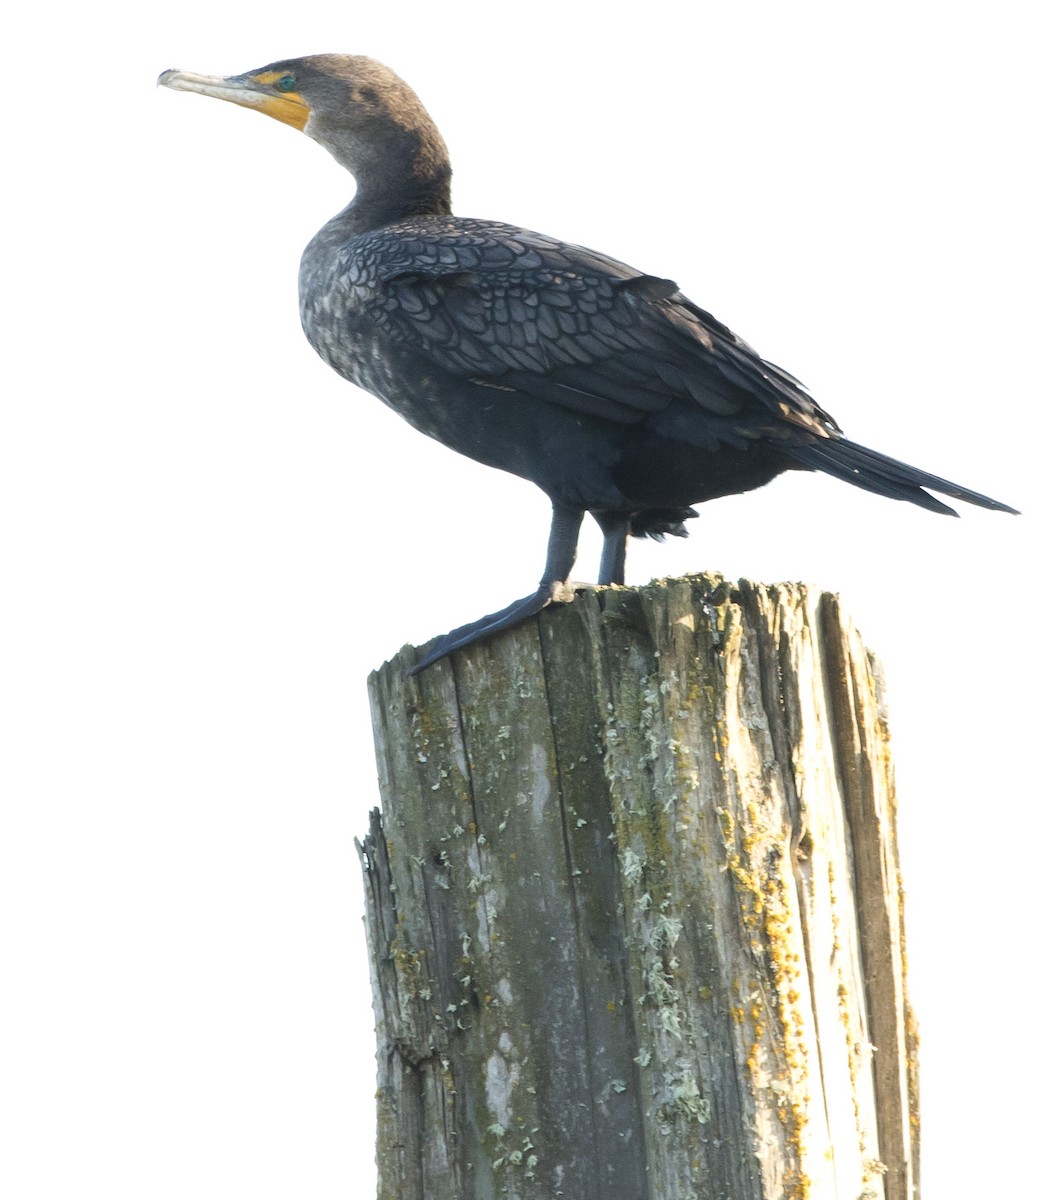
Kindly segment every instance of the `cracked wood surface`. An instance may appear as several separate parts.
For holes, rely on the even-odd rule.
[[[409,647],[370,678],[382,800],[361,848],[377,1035],[380,1200],[615,1200],[772,1200],[810,1198],[912,1200],[918,1175],[914,1024],[906,997],[894,798],[880,683],[870,658],[833,597],[797,585],[763,586],[700,575],[634,589],[591,589],[509,633],[406,679],[419,652]]]

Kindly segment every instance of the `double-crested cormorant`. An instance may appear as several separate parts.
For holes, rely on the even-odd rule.
[[[761,486],[785,470],[821,470],[863,488],[942,513],[954,512],[924,488],[990,509],[1015,512],[1006,505],[850,441],[793,377],[769,363],[665,279],[650,277],[604,255],[506,224],[455,217],[450,210],[450,163],[442,137],[415,94],[391,70],[366,57],[331,55],[287,60],[227,79],[166,70],[158,82],[259,110],[310,135],[351,173],[358,187],[352,203],[318,232],[304,251],[298,280],[303,331],[319,355],[341,375],[380,398],[419,430],[473,459],[530,479],[550,497],[553,514],[544,574],[534,594],[441,638],[415,669],[540,611],[571,572],[582,516],[590,511],[604,534],[599,583],[623,583],[627,536],[683,535],[693,504]]]

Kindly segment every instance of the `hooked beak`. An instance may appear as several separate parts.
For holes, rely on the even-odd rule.
[[[311,112],[310,104],[297,92],[284,92],[276,89],[274,85],[281,76],[278,72],[263,72],[258,74],[229,77],[210,76],[171,69],[163,72],[158,79],[158,84],[176,90],[194,92],[224,100],[262,112],[303,132]]]

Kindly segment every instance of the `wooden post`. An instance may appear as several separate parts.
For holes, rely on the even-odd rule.
[[[589,590],[522,627],[408,679],[412,648],[371,676],[371,693],[383,803],[362,846],[378,1049],[378,1157],[380,1200],[649,1200],[912,1199],[918,1178],[915,1033],[906,995],[894,797],[878,675],[834,597],[795,585],[767,587],[701,575],[635,589]]]

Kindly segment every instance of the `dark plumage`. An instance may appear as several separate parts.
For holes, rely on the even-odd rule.
[[[849,441],[795,379],[760,356],[666,280],[648,276],[604,255],[505,224],[455,217],[450,208],[450,164],[442,138],[414,93],[386,67],[360,56],[319,56],[277,63],[227,80],[167,71],[159,82],[257,108],[308,133],[355,176],[354,201],[320,230],[304,251],[300,272],[300,311],[305,334],[320,356],[343,376],[376,395],[418,429],[471,458],[530,479],[551,498],[553,515],[545,572],[534,594],[443,637],[417,668],[539,611],[571,570],[582,515],[592,513],[605,535],[599,583],[622,583],[627,536],[682,535],[693,504],[761,486],[785,470],[821,470],[873,492],[946,514],[954,511],[925,489],[991,509],[1013,512],[1008,506]]]

